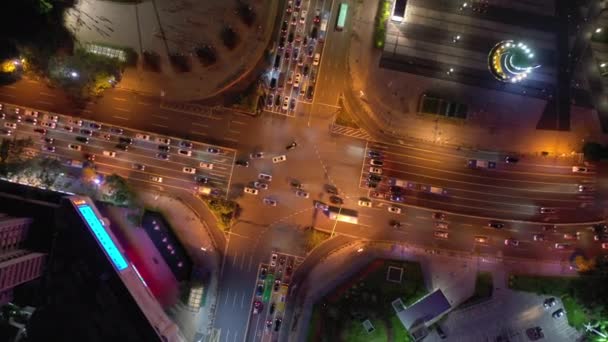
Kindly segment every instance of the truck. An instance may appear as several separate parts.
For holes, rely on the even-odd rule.
[[[404,180],[393,178],[391,178],[389,182],[390,185],[392,186],[396,186],[400,187],[407,188],[407,184],[408,182]]]
[[[466,165],[470,168],[481,168],[494,169],[496,168],[496,164],[495,162],[480,160],[473,159],[469,159]]]
[[[358,224],[358,212],[354,210],[350,209],[334,207],[329,207],[328,213],[329,219],[344,222],[355,224]]]

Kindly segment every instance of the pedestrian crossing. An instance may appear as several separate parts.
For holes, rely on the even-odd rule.
[[[354,138],[365,140],[372,141],[374,140],[369,133],[365,130],[361,128],[355,128],[333,124],[332,123],[330,130],[331,133],[343,135],[348,136]]]

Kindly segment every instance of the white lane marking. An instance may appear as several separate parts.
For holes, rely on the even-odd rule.
[[[206,124],[196,123],[192,123],[193,126],[208,127],[208,125]]]
[[[233,297],[233,303],[232,307],[234,308],[236,306],[237,294],[235,293]]]
[[[116,116],[112,116],[115,118],[123,120],[130,120],[128,118]]]
[[[56,97],[54,96],[56,95],[45,92],[41,92],[38,94],[45,96],[52,97]]]
[[[230,121],[233,123],[242,125],[246,125],[247,123],[239,121]]]
[[[153,124],[151,125],[164,128],[168,128],[168,126],[164,125],[157,124]]]
[[[1,93],[0,92],[0,96],[15,98],[16,96],[11,94]]]
[[[241,304],[241,309],[245,308],[244,307],[245,293],[245,292],[242,293]]]
[[[234,142],[238,142],[238,140],[236,139],[228,138],[224,138],[224,140],[233,141]]]
[[[231,129],[230,128],[229,132],[235,134],[240,134],[240,131]]]
[[[46,104],[52,104],[52,102],[40,100],[36,100],[36,102]]]
[[[127,99],[123,98],[113,97],[114,100],[121,101],[127,101]]]
[[[204,132],[191,131],[191,133],[204,136],[207,136],[208,134]]]
[[[253,254],[251,254],[250,257],[248,271],[250,272],[252,268]]]
[[[240,264],[240,268],[238,269],[243,270],[245,262],[245,253],[243,253],[242,256],[241,262]]]
[[[227,305],[228,301],[229,293],[229,288],[227,288],[226,291],[225,305]]]
[[[235,267],[238,256],[238,253],[235,253],[234,258],[232,263],[232,267]]]
[[[151,116],[165,120],[168,120],[169,118],[167,116],[157,115],[154,114]]]
[[[152,105],[152,103],[150,103],[138,101],[137,104],[148,106]]]
[[[114,107],[115,111],[116,110],[127,112],[131,112],[130,111],[129,109]]]

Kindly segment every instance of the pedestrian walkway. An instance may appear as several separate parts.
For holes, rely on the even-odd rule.
[[[486,90],[449,81],[418,76],[379,68],[381,52],[372,48],[373,29],[377,3],[373,1],[364,1],[355,11],[350,45],[349,64],[349,75],[352,88],[344,94],[345,106],[351,114],[356,116],[371,135],[383,134],[382,140],[394,138],[467,149],[523,153],[534,155],[548,152],[550,156],[567,155],[580,150],[584,141],[608,142],[608,135],[602,134],[595,110],[572,106],[570,131],[551,131],[535,129],[545,108],[545,101],[501,92]],[[468,107],[468,116],[465,120],[418,113],[419,101],[424,93],[438,93],[449,101],[464,102]]]
[[[330,130],[331,133],[338,134],[355,138],[369,141],[374,140],[370,134],[366,130],[362,128],[355,128],[343,126],[335,124],[332,124]]]

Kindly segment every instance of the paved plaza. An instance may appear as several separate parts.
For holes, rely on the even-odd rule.
[[[217,94],[230,87],[252,70],[263,55],[269,41],[278,7],[278,0],[254,0],[250,2],[256,19],[251,26],[247,26],[237,13],[237,3],[218,1],[161,0],[145,1],[138,4],[126,4],[108,1],[82,0],[66,13],[66,25],[75,35],[80,44],[93,43],[133,49],[140,56],[137,68],[127,68],[118,87],[158,96],[162,93],[167,100],[184,101],[201,100]],[[216,50],[217,62],[209,66],[203,66],[194,54],[195,49],[206,44],[212,45]],[[141,56],[144,51],[156,53],[160,58],[160,72],[144,70]],[[237,33],[239,41],[234,49],[229,49],[224,46],[220,34],[225,27],[230,27]],[[181,72],[174,70],[169,59],[174,54],[185,55],[191,67],[191,71]]]

